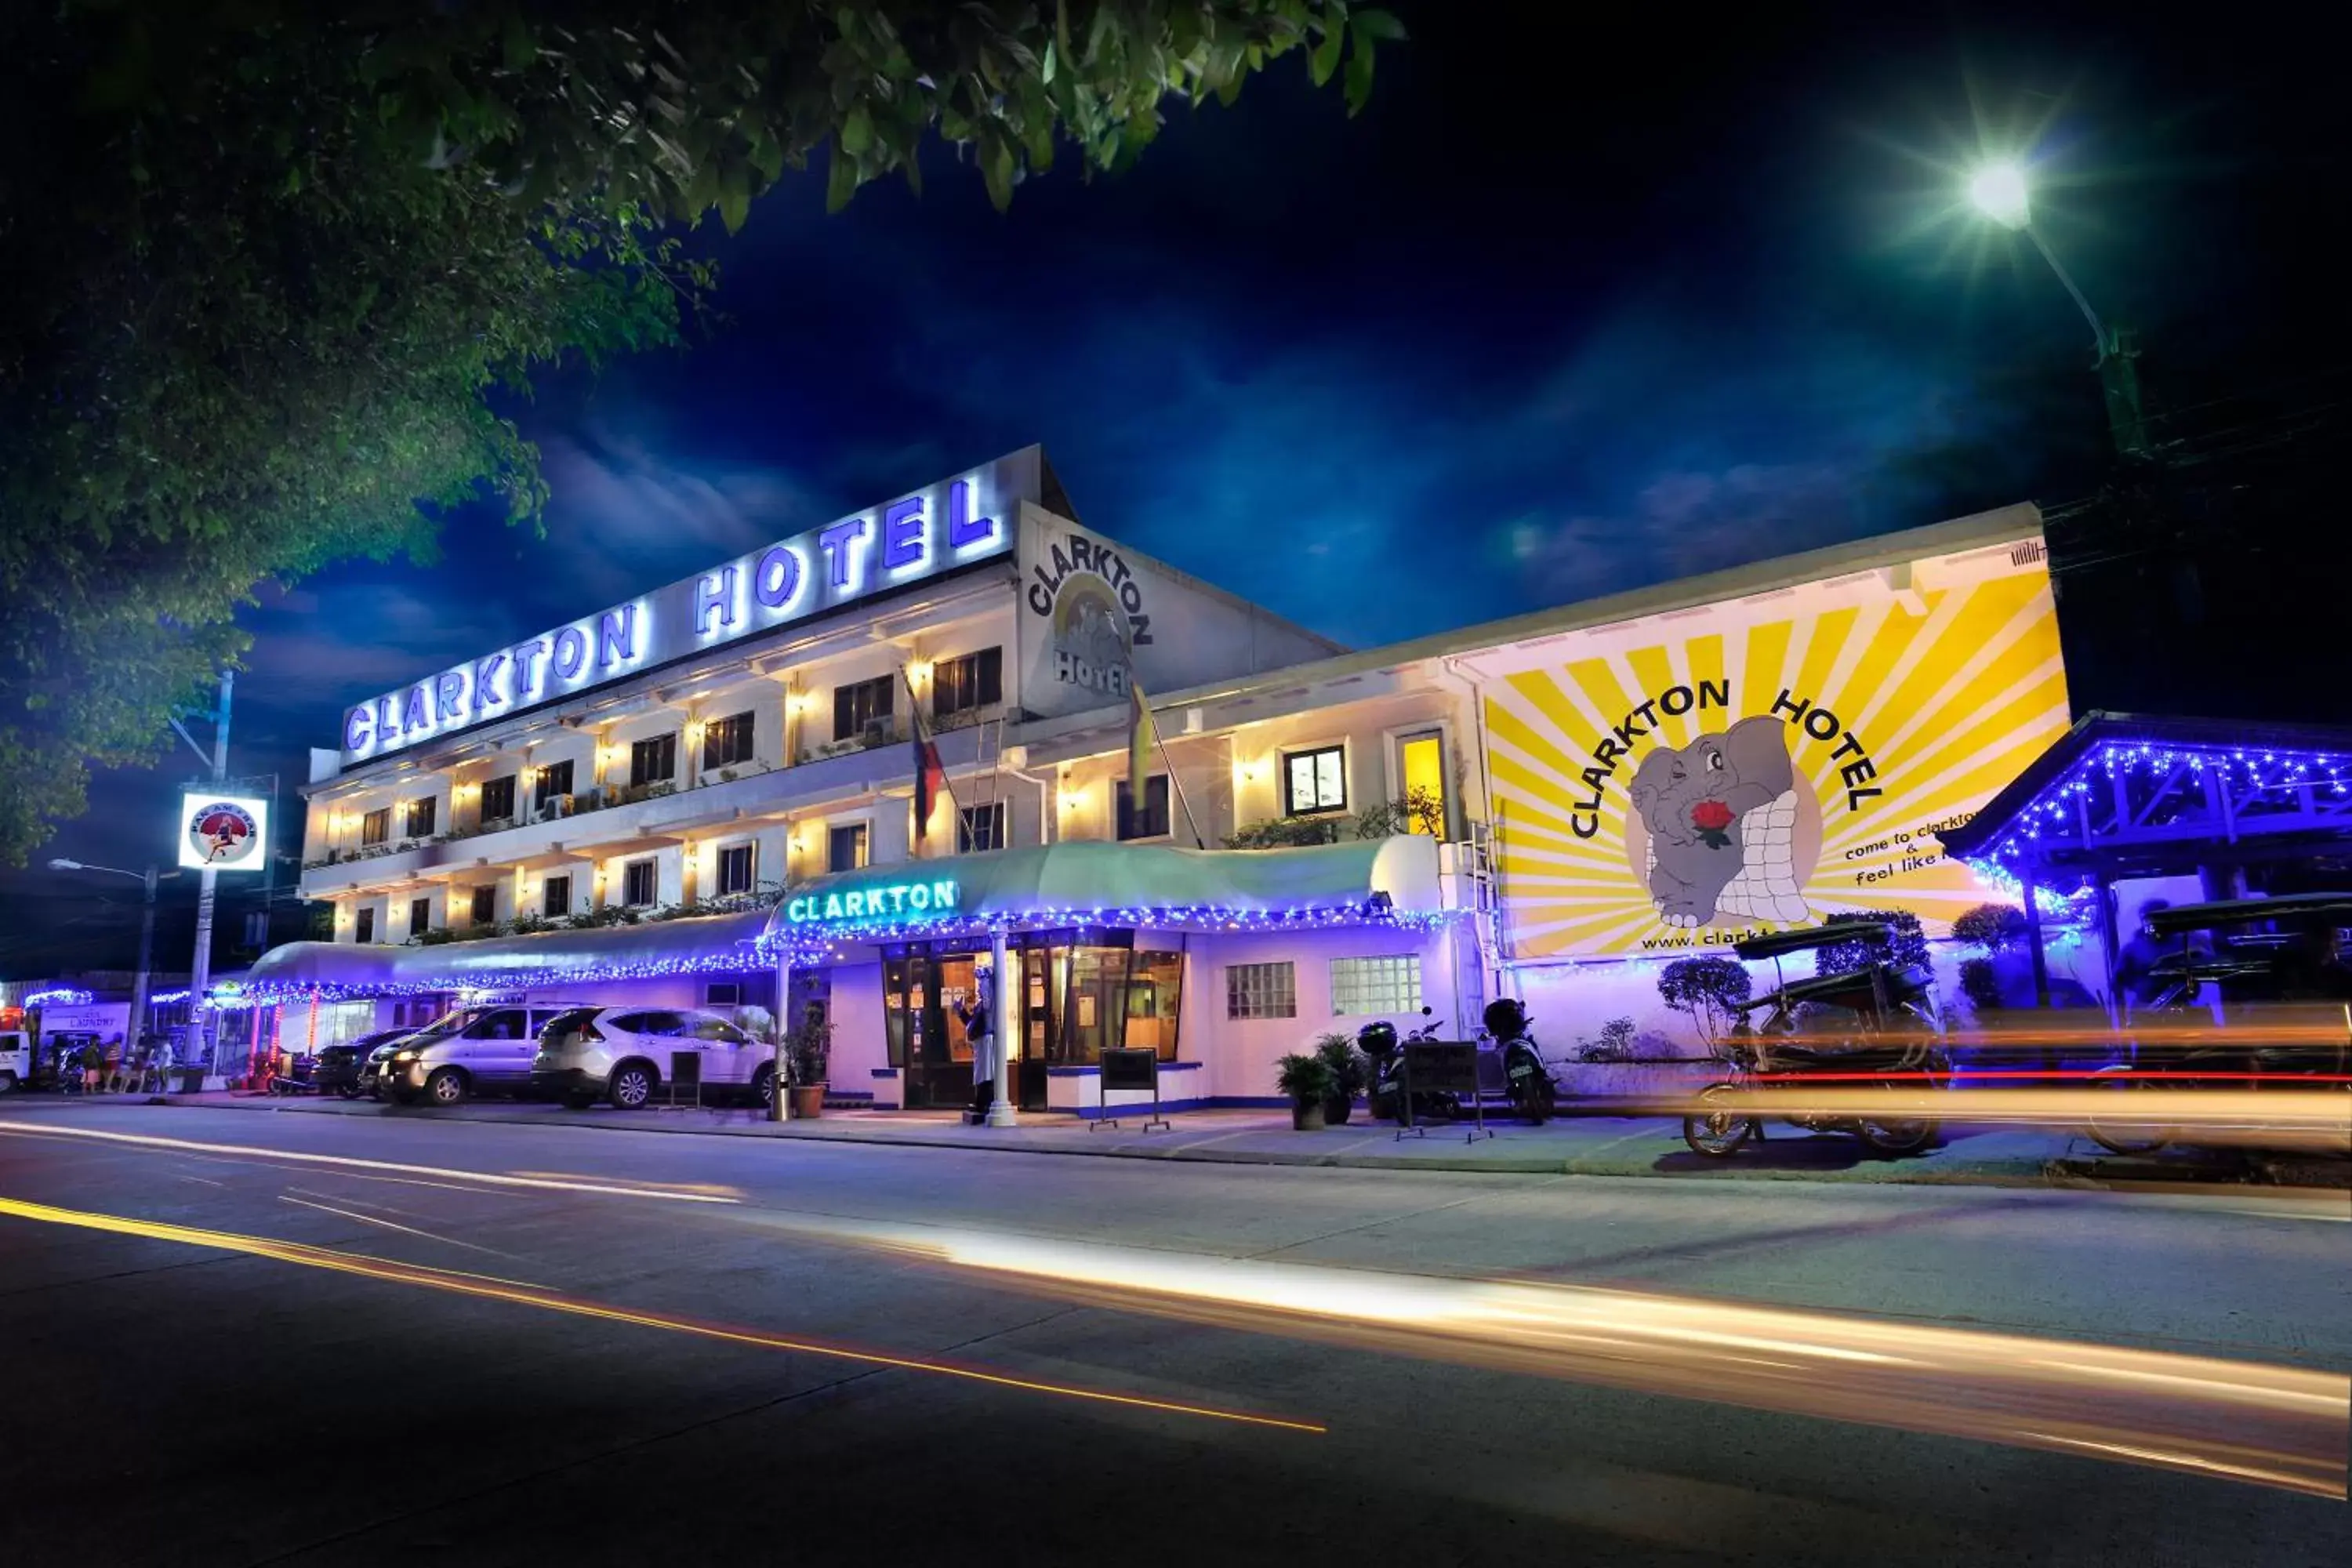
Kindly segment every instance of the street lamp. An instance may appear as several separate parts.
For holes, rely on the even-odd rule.
[[[2032,221],[2031,188],[2024,168],[2006,160],[1979,166],[1969,179],[1969,203],[1987,218],[2030,239],[2091,326],[2112,435],[2119,452],[2129,458],[2147,457],[2147,445],[2136,363],[2138,354],[2136,332],[2104,322]]]
[[[157,888],[163,876],[176,877],[178,872],[163,873],[152,865],[142,872],[85,863],[67,858],[53,858],[47,862],[50,870],[65,872],[85,871],[116,875],[140,881],[143,886],[142,916],[138,960],[127,1031],[126,1052],[136,1051],[144,1037]],[[200,1005],[201,998],[192,998],[192,1005]]]

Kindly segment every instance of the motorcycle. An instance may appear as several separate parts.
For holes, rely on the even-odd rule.
[[[1469,1110],[1454,1093],[1424,1089],[1414,1090],[1407,1100],[1404,1095],[1405,1046],[1431,1041],[1437,1030],[1433,1008],[1425,1005],[1420,1011],[1430,1021],[1401,1037],[1393,1023],[1378,1019],[1359,1029],[1358,1045],[1370,1061],[1371,1072],[1370,1108],[1374,1119],[1397,1121],[1403,1126],[1413,1125],[1415,1120],[1450,1122]]]
[[[1515,1111],[1534,1125],[1542,1125],[1556,1109],[1557,1087],[1531,1037],[1531,1021],[1517,999],[1499,998],[1486,1005],[1483,1016],[1486,1035],[1496,1042],[1507,1100]]]
[[[2148,1154],[2187,1139],[2185,1127],[2166,1122],[2148,1095],[2185,1089],[2307,1093],[2352,1089],[2352,1040],[2345,1004],[2352,998],[2352,970],[2345,963],[2341,931],[2352,922],[2352,893],[2317,893],[2175,906],[2152,912],[2145,929],[2152,938],[2181,937],[2181,951],[2152,966],[2148,999],[2134,1011],[2162,1032],[2188,1035],[2186,1048],[2158,1056],[2135,1042],[2130,1058],[2091,1072],[2091,1085],[2131,1096],[2112,1118],[2094,1118],[2083,1131],[2104,1148],[2122,1155]],[[2238,1014],[2224,1028],[2240,1038],[2211,1039],[2212,1004],[2219,999],[2224,1017]],[[2231,936],[2231,927],[2268,927]],[[2200,933],[2211,939],[2203,951],[2194,941]]]
[[[1749,1140],[1763,1138],[1762,1120],[1748,1104],[1755,1091],[1827,1083],[1842,1089],[1874,1087],[1906,1096],[1948,1086],[1951,1069],[1933,1006],[1931,974],[1916,966],[1897,966],[1885,951],[1857,969],[1789,982],[1779,974],[1779,961],[1786,955],[1858,940],[1883,950],[1891,948],[1891,920],[1853,918],[1743,941],[1732,949],[1741,960],[1774,959],[1776,985],[1770,993],[1741,1005],[1727,1044],[1732,1076],[1700,1090],[1699,1100],[1722,1102],[1722,1108],[1684,1118],[1683,1138],[1695,1153],[1727,1159]],[[1883,1154],[1915,1154],[1935,1142],[1938,1122],[1898,1110],[1887,1116],[1792,1110],[1782,1119],[1806,1130],[1853,1134]],[[1795,1016],[1805,1004],[1843,1010],[1853,1020],[1832,1036],[1804,1033]]]

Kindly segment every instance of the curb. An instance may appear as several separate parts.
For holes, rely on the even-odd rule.
[[[1697,1181],[1790,1181],[1836,1184],[1986,1185],[2077,1190],[2124,1185],[2067,1170],[2056,1157],[1937,1170],[1868,1160],[1841,1168],[1804,1169],[1740,1167],[1736,1162],[1705,1169],[1659,1170],[1650,1165],[1591,1168],[1581,1156],[1502,1156],[1476,1159],[1455,1157],[1193,1148],[1138,1143],[1055,1144],[970,1142],[912,1133],[877,1133],[849,1130],[793,1133],[764,1132],[765,1123],[710,1126],[665,1125],[659,1121],[625,1123],[588,1116],[563,1118],[492,1113],[444,1119],[422,1115],[402,1121],[566,1128],[577,1130],[905,1148],[938,1148],[970,1152],[1214,1164],[1527,1176],[1579,1176]],[[150,1098],[144,1104],[183,1108],[334,1116],[382,1115],[385,1108],[298,1110],[285,1100],[257,1096],[244,1101],[197,1105],[174,1098]]]

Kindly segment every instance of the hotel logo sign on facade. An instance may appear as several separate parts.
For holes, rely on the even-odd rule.
[[[1039,497],[1042,455],[1033,447],[945,481],[764,547],[718,567],[476,658],[346,710],[341,739],[341,763],[347,767],[744,637],[771,630],[1013,551],[1019,507]]]
[[[1644,620],[1588,633],[1590,650],[1565,663],[1523,670],[1489,685],[1484,700],[1507,938],[1514,958],[1622,955],[1705,949],[1848,909],[1914,912],[1937,936],[1956,914],[1990,896],[1966,867],[1944,855],[1937,833],[1967,819],[2067,728],[2069,710],[2047,564],[2003,548],[1936,563],[1925,588],[1909,594],[1857,573],[1781,597],[1710,606],[1702,621]]]

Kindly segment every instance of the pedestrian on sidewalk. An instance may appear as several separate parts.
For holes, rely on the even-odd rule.
[[[955,1004],[956,1016],[963,1026],[971,1049],[973,1100],[964,1117],[968,1125],[982,1122],[993,1099],[994,1079],[1000,1058],[992,1042],[994,1034],[988,990],[992,976],[987,969],[976,969],[972,994]]]
[[[107,1077],[107,1053],[103,1043],[94,1037],[84,1048],[82,1060],[85,1094],[96,1094],[103,1089]]]

